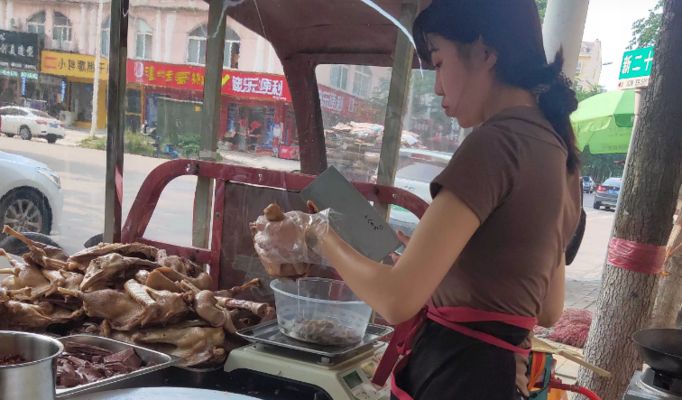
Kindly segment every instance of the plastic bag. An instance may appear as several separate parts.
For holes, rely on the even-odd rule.
[[[299,211],[291,211],[284,214],[277,204],[273,204],[264,210],[264,214],[251,224],[255,250],[269,275],[275,277],[297,277],[306,275],[312,264],[319,264],[321,260],[318,247],[320,240],[325,236],[329,229],[329,210],[311,214]]]

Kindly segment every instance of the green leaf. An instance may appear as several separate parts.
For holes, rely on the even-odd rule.
[[[663,0],[659,0],[655,7],[649,11],[649,15],[645,18],[642,18],[635,21],[632,26],[632,37],[629,45],[629,49],[633,49],[654,46],[659,35],[662,22],[663,4]]]
[[[547,6],[547,0],[536,0],[536,4],[537,4],[540,17],[541,21],[544,20],[545,15]]]

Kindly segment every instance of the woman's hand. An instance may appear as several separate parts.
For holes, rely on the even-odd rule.
[[[305,273],[302,267],[294,268],[295,272],[290,269],[282,268],[287,265],[300,266],[301,264],[318,263],[322,260],[316,251],[317,245],[329,231],[328,212],[323,212],[315,214],[309,214],[298,211],[293,211],[283,214],[279,208],[273,209],[269,208],[255,222],[250,225],[254,240],[254,247],[269,274],[275,276],[301,275]]]
[[[408,239],[406,235],[398,236],[410,243],[396,264],[391,267],[373,261],[360,254],[330,229],[320,244],[321,253],[325,260],[330,263],[358,297],[367,303],[391,324],[396,324],[411,318],[426,304],[480,224],[479,220],[469,207],[448,190],[442,190],[423,216],[412,237]]]
[[[406,235],[405,233],[399,230],[396,232],[399,240],[403,245],[406,248],[409,242],[411,237]],[[392,261],[393,259],[394,264],[397,263],[400,258],[401,255],[397,252],[393,252],[391,255]]]

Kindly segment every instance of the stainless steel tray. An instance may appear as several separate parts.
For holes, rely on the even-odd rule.
[[[76,342],[100,347],[114,352],[118,352],[132,347],[142,360],[147,365],[131,373],[118,375],[103,379],[99,381],[69,388],[56,388],[56,398],[61,400],[80,394],[110,389],[122,382],[169,367],[180,361],[180,358],[169,355],[142,347],[127,343],[103,337],[83,334],[79,334],[60,338],[58,339],[63,342]]]
[[[333,359],[346,357],[354,354],[363,349],[371,347],[372,345],[393,332],[393,328],[381,325],[369,324],[363,340],[356,344],[348,346],[327,346],[308,343],[296,340],[282,333],[279,328],[277,321],[276,320],[263,323],[259,325],[241,330],[237,332],[239,336],[252,343],[259,343],[267,345],[328,358]]]

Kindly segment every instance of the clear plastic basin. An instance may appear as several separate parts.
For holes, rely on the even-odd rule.
[[[352,345],[361,341],[365,334],[372,311],[368,305],[360,300],[343,281],[320,278],[302,278],[295,281],[286,279],[273,280],[270,285],[274,292],[277,312],[278,324],[281,332],[288,336],[301,341],[323,345],[340,346]]]

